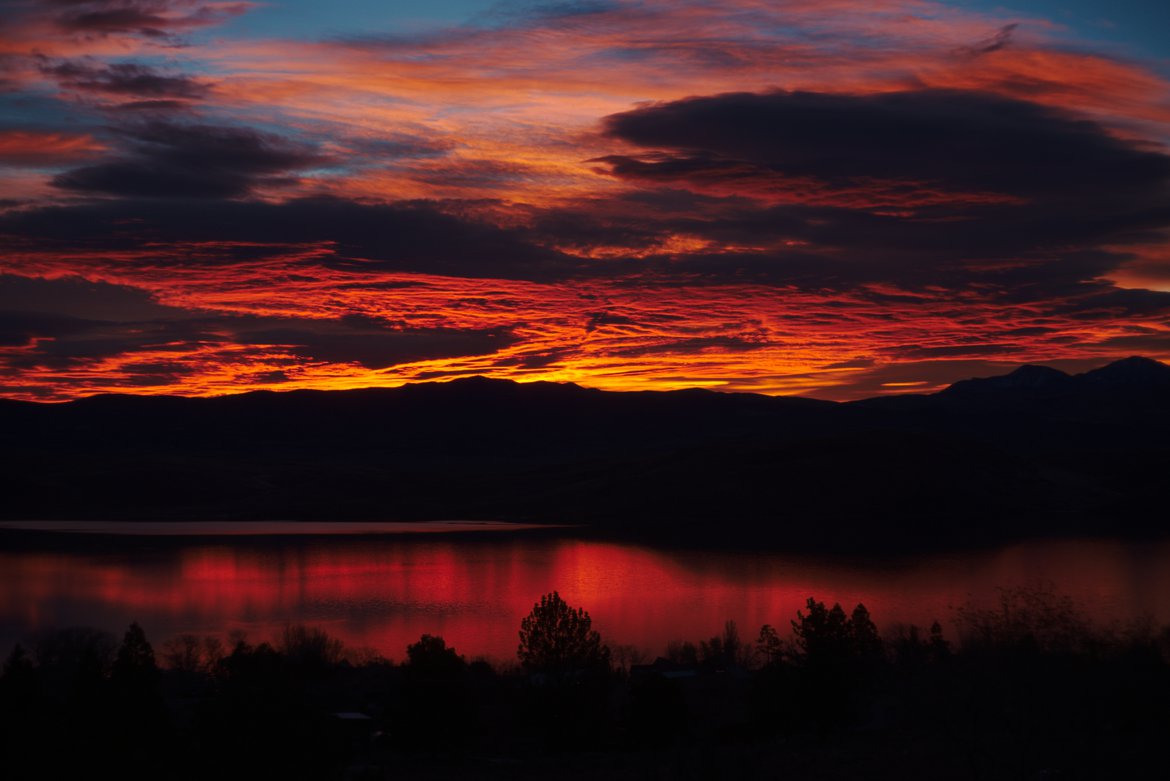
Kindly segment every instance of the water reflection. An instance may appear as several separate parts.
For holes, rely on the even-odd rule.
[[[288,621],[321,625],[350,644],[375,648],[392,658],[402,658],[404,647],[425,632],[441,634],[462,653],[511,660],[516,652],[518,624],[542,593],[556,589],[572,604],[587,607],[607,641],[631,644],[657,654],[670,639],[701,639],[717,633],[726,619],[735,619],[750,638],[764,622],[783,628],[808,596],[848,606],[864,601],[878,623],[947,621],[953,607],[972,599],[986,605],[995,601],[997,588],[1051,582],[1059,592],[1072,596],[1099,622],[1148,614],[1162,624],[1170,621],[1170,542],[1134,544],[1111,541],[1080,541],[1022,544],[991,552],[916,557],[878,562],[809,556],[660,551],[643,547],[570,539],[477,539],[430,537],[363,539],[331,537],[159,545],[141,539],[96,551],[38,549],[0,553],[0,645],[5,649],[42,626],[92,625],[119,633],[136,619],[156,642],[182,632],[219,634],[242,628],[255,640],[271,639]]]

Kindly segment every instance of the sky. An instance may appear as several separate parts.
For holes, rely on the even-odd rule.
[[[524,381],[567,381],[610,390],[702,388],[839,399],[936,390],[960,378],[1001,374],[1024,362],[1078,371],[1134,354],[1170,360],[1170,9],[1156,2],[848,0],[479,2],[112,0],[0,0],[0,397],[57,401],[101,393],[212,395],[263,389],[344,389],[482,375]]]

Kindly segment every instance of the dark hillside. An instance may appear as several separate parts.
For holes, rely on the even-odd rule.
[[[412,520],[470,518],[586,523],[612,533],[661,539],[719,537],[775,543],[851,546],[978,543],[1018,535],[1053,533],[1147,533],[1160,531],[1166,467],[1170,466],[1170,366],[1135,357],[1079,376],[1029,365],[1003,377],[963,381],[936,395],[876,399],[848,404],[702,391],[615,393],[547,383],[520,384],[480,378],[391,389],[327,392],[258,393],[203,399],[106,395],[58,405],[0,403],[0,441],[8,458],[0,480],[7,519],[341,519]]]

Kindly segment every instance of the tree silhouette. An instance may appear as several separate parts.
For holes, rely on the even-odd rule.
[[[712,668],[723,669],[738,662],[744,651],[744,645],[739,635],[736,623],[732,620],[727,620],[725,625],[723,633],[700,643],[700,655],[704,664]]]
[[[852,642],[850,621],[839,604],[834,604],[831,609],[809,597],[806,604],[807,615],[797,610],[797,619],[791,622],[799,659],[807,664],[830,664],[839,662],[851,655]]]
[[[159,688],[159,672],[154,651],[141,626],[135,622],[127,629],[112,666],[109,680],[112,696],[106,718],[110,720],[105,737],[109,750],[140,770],[142,777],[158,776],[167,753],[170,736],[169,716]]]
[[[1057,594],[1052,583],[1000,590],[999,606],[985,610],[970,603],[958,608],[956,618],[962,645],[968,648],[1013,650],[1026,653],[1073,652],[1085,650],[1096,644],[1093,628],[1071,597]]]
[[[565,676],[581,672],[606,670],[609,665],[609,649],[601,643],[600,634],[591,628],[591,618],[583,608],[571,608],[555,591],[541,597],[529,615],[522,620],[519,635],[518,657],[525,670],[531,673],[542,673],[555,676]]]
[[[942,627],[936,619],[930,627],[930,647],[933,661],[943,661],[949,658],[951,653],[950,648],[950,644],[944,639]]]
[[[129,687],[149,687],[157,674],[157,666],[153,649],[140,625],[134,621],[127,630],[112,667],[111,678],[115,683],[120,682]]]
[[[792,622],[796,651],[794,658],[801,670],[801,688],[798,698],[815,723],[825,726],[840,724],[854,716],[858,701],[863,698],[863,691],[883,657],[882,641],[867,609],[859,603],[849,616],[838,603],[829,608],[809,597],[806,604],[807,614],[797,611],[797,620]]]
[[[163,643],[162,658],[168,670],[189,674],[209,674],[214,672],[216,666],[223,657],[225,652],[222,641],[217,637],[211,635],[200,637],[193,634],[180,634]]]
[[[446,645],[444,638],[423,633],[418,642],[407,646],[408,665],[413,672],[430,677],[442,678],[461,675],[468,667],[464,658],[456,653],[455,649]]]
[[[757,653],[763,658],[765,666],[777,665],[781,662],[783,653],[783,643],[775,629],[769,624],[764,624],[760,630],[757,642]]]
[[[695,644],[689,641],[681,640],[673,640],[668,643],[665,653],[665,658],[676,664],[683,665],[697,665],[699,650]]]
[[[806,603],[807,615],[798,611],[796,620],[792,622],[798,659],[807,664],[839,664],[848,660],[879,660],[883,652],[881,639],[877,629],[864,605],[859,603],[848,617],[840,605],[835,603],[831,609],[809,597]]]
[[[865,606],[859,603],[852,612],[849,623],[855,652],[861,657],[870,661],[880,659],[884,650],[880,635]]]

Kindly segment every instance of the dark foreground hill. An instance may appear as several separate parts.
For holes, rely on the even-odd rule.
[[[856,547],[983,543],[1020,535],[1059,533],[1145,534],[1163,532],[1170,451],[1170,366],[1132,357],[1079,376],[1027,365],[1004,377],[963,381],[936,395],[880,398],[850,404],[701,391],[613,393],[548,383],[521,384],[478,378],[389,389],[330,392],[255,393],[215,398],[101,396],[63,404],[0,402],[0,443],[7,458],[0,479],[0,517],[11,519],[493,519],[585,524],[608,533],[652,539]]]

